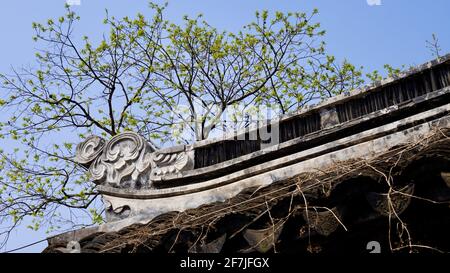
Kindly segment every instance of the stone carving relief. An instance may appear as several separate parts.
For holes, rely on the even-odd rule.
[[[142,137],[135,133],[126,132],[115,136],[105,145],[102,155],[95,160],[90,166],[89,170],[92,176],[93,181],[97,183],[105,183],[117,187],[124,187],[139,188],[145,186],[148,182],[148,172],[151,166],[151,154],[154,150]]]
[[[156,151],[152,157],[153,165],[154,163],[151,178],[153,180],[159,180],[165,175],[178,173],[185,170],[189,170],[194,168],[194,160],[193,158],[194,154],[194,150],[186,151]]]
[[[105,140],[97,136],[92,135],[88,137],[85,141],[79,144],[76,148],[76,152],[75,161],[82,165],[89,167],[92,162],[102,153],[105,144]]]
[[[133,132],[125,132],[115,136],[108,141],[96,136],[91,136],[77,146],[76,151],[75,161],[84,166],[88,169],[94,183],[119,188],[129,188],[133,189],[152,188],[152,180],[160,180],[164,175],[177,173],[184,170],[193,169],[193,150],[186,152],[184,146],[178,150],[170,149],[157,151],[141,136]]]

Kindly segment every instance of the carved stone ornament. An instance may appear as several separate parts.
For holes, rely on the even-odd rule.
[[[113,137],[106,145],[101,156],[96,159],[90,167],[90,172],[94,181],[98,183],[104,183],[119,187],[128,186],[132,188],[137,188],[144,186],[148,183],[148,172],[151,165],[151,155],[150,153],[154,151],[150,145],[140,136],[136,133],[126,132]]]
[[[153,168],[151,178],[153,180],[159,180],[165,175],[178,173],[185,170],[190,170],[194,168],[194,161],[193,157],[195,152],[193,151],[158,151],[154,152],[152,158],[153,164]]]
[[[77,153],[75,159],[78,163],[86,165],[89,164],[89,172],[94,183],[123,188],[139,188],[148,186],[151,166],[151,154],[154,150],[146,140],[138,134],[131,132],[125,132],[112,137],[104,146],[104,141],[98,137],[94,136],[90,137],[85,141],[77,146]]]
[[[90,163],[92,163],[102,152],[105,144],[105,140],[100,137],[93,135],[88,137],[85,141],[76,146],[76,152],[75,161],[82,165],[89,167]]]
[[[76,151],[75,161],[89,169],[90,174],[94,183],[119,188],[130,188],[134,189],[149,188],[153,187],[152,180],[162,180],[163,175],[175,174],[185,170],[194,168],[193,150],[186,151],[186,146],[181,146],[157,151],[141,136],[133,132],[125,132],[115,136],[108,141],[96,136],[91,136],[77,146]]]

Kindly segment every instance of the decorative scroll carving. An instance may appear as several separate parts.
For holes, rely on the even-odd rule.
[[[151,167],[151,153],[155,150],[145,140],[144,138],[135,133],[130,132],[126,132],[115,136],[109,141],[104,148],[101,156],[96,159],[90,167],[90,172],[95,183],[102,184],[109,184],[118,187],[124,187],[139,188],[148,184],[149,180],[148,174]]]
[[[152,179],[154,181],[162,180],[163,175],[175,174],[185,170],[190,170],[194,168],[194,151],[191,147],[181,146],[171,148],[157,151],[141,136],[132,132],[126,132],[117,135],[105,143],[105,140],[97,136],[91,136],[77,146],[75,160],[80,164],[89,168],[89,172],[94,183],[111,186],[119,188],[150,188]]]
[[[137,134],[132,132],[126,132],[115,136],[106,143],[103,139],[97,136],[91,136],[82,143],[77,146],[75,160],[79,163],[89,168],[89,171],[94,183],[99,184],[104,184],[122,188],[140,188],[145,186],[149,186],[149,178],[151,171],[151,159],[154,149],[144,138]]]
[[[102,152],[105,145],[105,140],[100,137],[94,135],[90,136],[86,139],[86,140],[76,146],[76,152],[75,161],[82,165],[87,166],[89,166]]]
[[[152,159],[153,163],[153,167],[151,179],[154,180],[160,180],[162,176],[169,174],[173,174],[178,173],[185,170],[189,170],[194,168],[194,151],[183,151],[171,151],[167,152],[163,151],[157,151],[153,153]]]

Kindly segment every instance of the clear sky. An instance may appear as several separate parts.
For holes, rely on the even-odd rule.
[[[397,67],[403,64],[408,65],[420,64],[432,58],[425,41],[431,38],[431,34],[435,33],[439,39],[443,54],[450,52],[450,42],[448,14],[450,7],[450,0],[288,0],[174,0],[169,2],[166,18],[179,23],[183,15],[188,14],[193,16],[202,13],[208,22],[219,29],[236,31],[253,19],[256,10],[266,9],[270,11],[311,11],[314,7],[319,9],[317,20],[321,22],[323,29],[327,30],[326,40],[329,53],[341,59],[345,58],[355,65],[365,67],[366,71],[379,70],[387,63]],[[36,44],[32,41],[32,33],[31,22],[44,22],[49,18],[57,18],[64,14],[65,0],[2,0],[0,7],[0,73],[8,72],[13,67],[33,65]],[[145,14],[149,11],[146,0],[121,1],[117,0],[80,0],[81,4],[73,8],[81,17],[81,21],[76,27],[77,35],[86,35],[92,38],[101,36],[103,26],[102,22],[107,8],[114,17],[132,16],[139,12]],[[13,234],[6,249],[12,249],[45,238],[45,232],[33,232],[23,228]],[[46,247],[45,242],[26,249],[24,251],[39,251]],[[165,1],[154,1],[160,3]]]

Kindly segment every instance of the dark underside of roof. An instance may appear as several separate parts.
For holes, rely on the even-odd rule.
[[[236,253],[259,252],[344,254],[368,252],[368,242],[376,241],[381,245],[381,252],[414,252],[427,253],[450,252],[450,131],[436,131],[428,137],[416,142],[399,146],[371,160],[357,160],[339,163],[329,169],[314,173],[308,173],[258,189],[250,188],[225,202],[209,204],[182,212],[174,212],[161,215],[146,224],[135,224],[117,232],[95,233],[80,240],[81,252],[115,252],[186,253],[191,252]],[[59,252],[68,242],[57,242],[48,246],[43,252]]]

